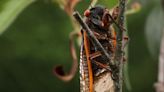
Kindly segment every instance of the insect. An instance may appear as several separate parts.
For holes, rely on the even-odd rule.
[[[97,46],[96,42],[91,38],[88,37],[86,32],[85,30],[87,29],[82,29],[83,39],[83,43],[81,46],[81,52],[80,57],[81,55],[80,62],[80,75],[81,73],[80,80],[81,90],[83,90],[83,92],[93,92],[93,81],[94,81],[104,73],[106,72],[110,72],[111,70],[110,65],[109,67],[109,62],[112,62],[113,58],[114,60],[114,56],[116,45],[116,34],[112,26],[114,18],[115,19],[117,19],[118,13],[118,8],[115,8],[112,15],[113,16],[111,20],[109,10],[101,6],[95,6],[90,9],[85,11],[84,15],[86,16],[85,22],[91,30],[96,38],[100,43],[102,47],[103,48],[107,51],[108,56],[105,56],[101,48],[101,47]]]
[[[85,20],[85,24],[82,20],[80,16],[76,11],[74,15],[74,16],[76,20],[80,23],[82,27],[81,34],[72,34],[70,42],[71,42],[71,54],[73,58],[74,64],[73,62],[73,66],[69,74],[64,74],[64,73],[61,66],[55,68],[55,73],[59,78],[64,80],[67,81],[71,79],[75,74],[76,68],[77,68],[77,64],[76,51],[75,50],[72,42],[73,36],[77,36],[81,35],[82,37],[82,42],[80,52],[80,88],[81,92],[94,92],[94,81],[98,80],[102,75],[108,72],[111,72],[112,74],[112,70],[115,68],[113,63],[114,59],[115,52],[116,46],[116,33],[113,27],[113,23],[118,24],[115,22],[118,16],[119,12],[119,8],[117,7],[114,8],[112,13],[106,8],[102,6],[94,6],[96,7],[92,7],[84,12]]]

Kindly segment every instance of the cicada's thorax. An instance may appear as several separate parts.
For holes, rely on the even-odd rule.
[[[111,21],[107,15],[110,12],[105,8],[100,6],[96,6],[90,9],[90,10],[85,12],[86,19],[85,20],[86,23],[94,34],[95,36],[101,44],[109,54],[111,57],[112,59],[114,56],[114,54],[116,46],[116,35],[114,30],[112,26],[112,22]],[[88,70],[85,51],[84,47],[83,42],[82,42],[80,54],[80,84],[81,92],[89,92],[89,86],[88,88],[89,80]],[[100,67],[96,64],[93,62],[98,62],[105,65],[108,65],[109,61],[108,60],[104,55],[100,54],[101,55],[98,55],[93,58],[91,58],[92,65],[93,75],[94,80],[98,78],[97,77],[105,72],[107,72],[106,69]],[[94,43],[90,40],[89,41],[89,45],[90,53],[91,55],[97,52],[99,52],[99,48],[96,47]]]

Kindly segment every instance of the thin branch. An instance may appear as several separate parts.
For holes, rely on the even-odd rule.
[[[117,40],[117,44],[116,51],[115,60],[117,67],[117,69],[114,76],[116,77],[116,92],[122,92],[122,88],[123,80],[122,82],[123,76],[123,44],[124,30],[123,28],[125,28],[124,25],[124,16],[125,8],[126,0],[119,0],[119,8],[120,10],[118,20],[118,25],[121,26],[122,29],[120,29],[122,30],[118,29],[119,31],[117,33],[117,38],[116,42]]]

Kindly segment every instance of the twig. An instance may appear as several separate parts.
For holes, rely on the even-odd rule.
[[[123,76],[123,41],[124,33],[123,29],[120,30],[121,29],[117,29],[120,31],[117,32],[117,38],[116,42],[117,40],[117,44],[116,51],[115,60],[117,67],[117,69],[115,75],[117,79],[116,80],[116,92],[122,92],[122,88],[123,80],[122,82]],[[126,0],[119,0],[119,8],[120,10],[118,20],[118,25],[122,27],[120,28],[125,28],[124,25],[124,16],[125,8]]]

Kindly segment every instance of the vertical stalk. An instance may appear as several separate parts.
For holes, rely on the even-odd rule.
[[[123,47],[124,39],[123,41],[124,33],[124,27],[125,29],[124,24],[124,16],[125,8],[126,0],[119,0],[119,8],[120,10],[118,19],[118,23],[121,28],[122,29],[118,29],[117,34],[117,43],[116,52],[115,59],[117,67],[116,73],[115,74],[117,75],[115,75],[117,79],[116,80],[116,92],[122,92],[122,88],[123,80],[122,82],[123,76],[123,49],[124,45]]]

